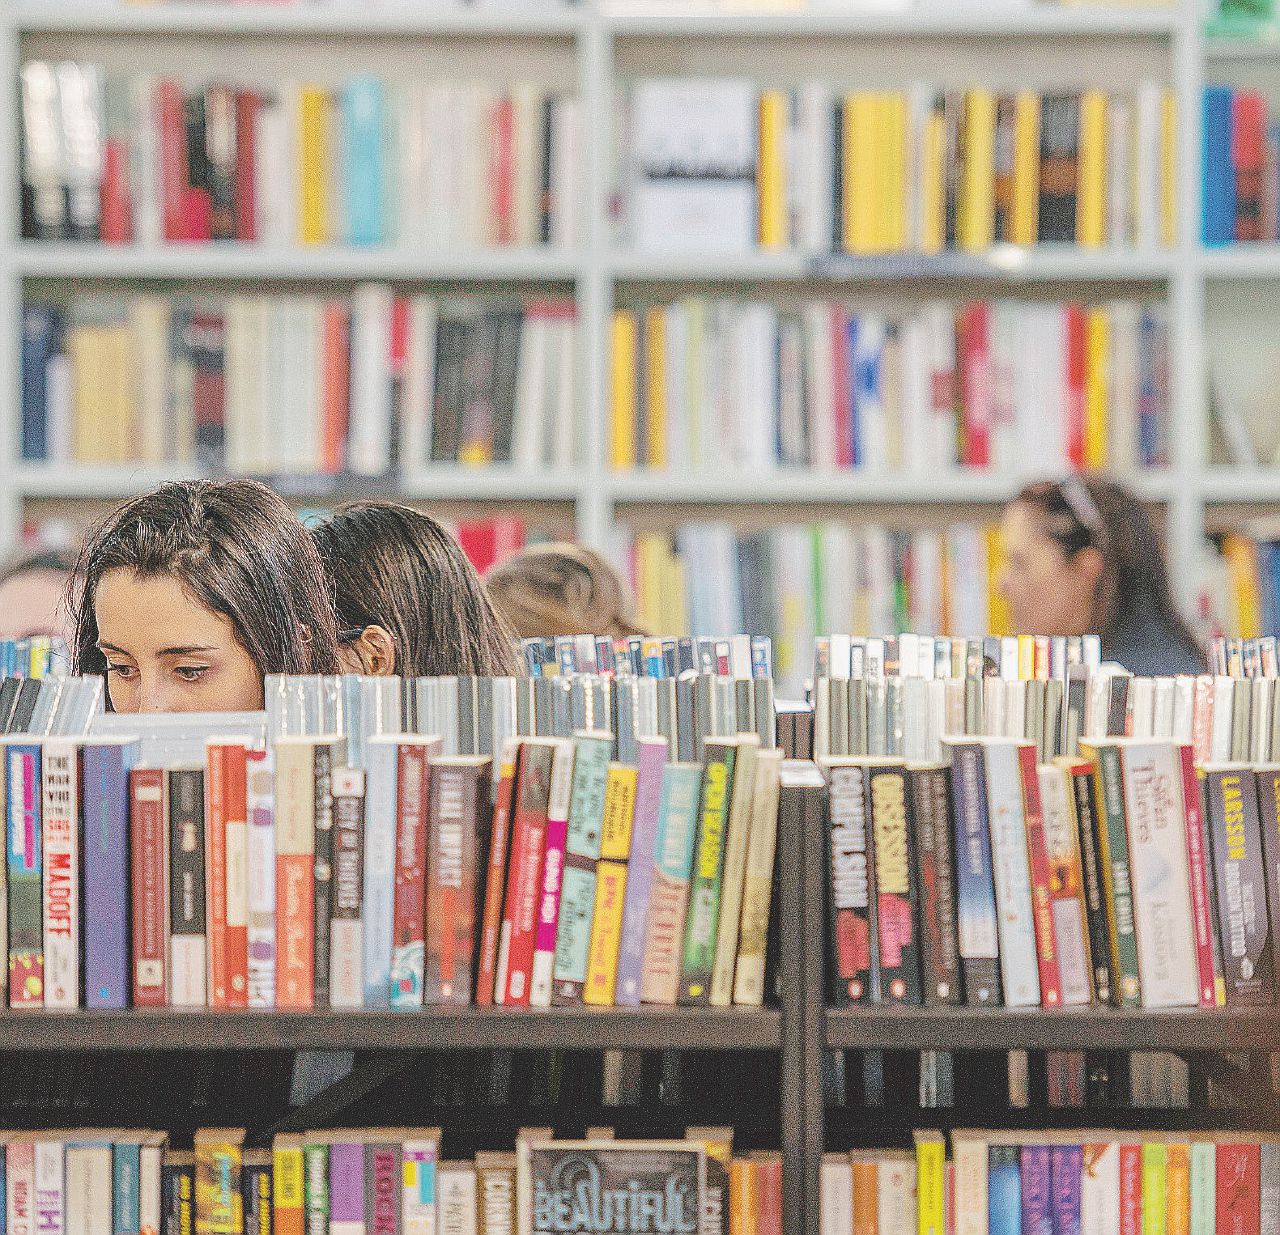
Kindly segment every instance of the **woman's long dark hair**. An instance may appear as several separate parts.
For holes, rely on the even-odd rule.
[[[105,572],[129,568],[144,577],[173,576],[199,603],[231,620],[238,641],[262,674],[338,673],[336,631],[325,572],[312,541],[294,512],[273,491],[252,480],[219,482],[187,481],[170,483],[125,503],[89,530],[69,599],[75,619],[74,646],[76,673],[103,674],[107,664],[97,645],[99,634],[94,607],[96,590]]]
[[[375,624],[390,633],[396,650],[396,671],[406,677],[462,675],[507,676],[520,672],[512,632],[490,602],[474,569],[453,536],[430,515],[395,503],[371,501],[348,504],[312,528],[312,535],[333,583],[338,626],[354,632]]]
[[[1114,647],[1118,634],[1139,624],[1157,623],[1193,655],[1203,659],[1195,639],[1179,612],[1171,593],[1162,544],[1147,509],[1131,493],[1113,481],[1072,477],[1060,482],[1037,482],[1024,487],[1015,500],[1039,514],[1045,532],[1069,558],[1089,546],[1100,552],[1104,563],[1093,605],[1091,630],[1100,636],[1104,657]]]

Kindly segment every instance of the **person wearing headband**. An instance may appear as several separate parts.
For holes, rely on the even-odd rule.
[[[1071,476],[1062,481],[1027,484],[1005,510],[1001,528],[1006,557],[998,584],[1010,607],[1014,632],[1022,634],[1053,635],[1099,634],[1104,658],[1141,677],[1204,672],[1204,659],[1171,594],[1161,543],[1148,511],[1131,493],[1112,481]]]

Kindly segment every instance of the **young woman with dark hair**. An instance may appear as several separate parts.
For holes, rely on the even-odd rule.
[[[22,554],[0,568],[0,638],[22,638],[41,635],[67,637],[65,602],[67,583],[75,568],[75,554],[55,547]]]
[[[405,677],[462,675],[505,676],[520,672],[512,633],[490,602],[475,571],[454,537],[436,520],[417,510],[390,502],[372,501],[347,504],[312,528],[313,539],[332,581],[344,669],[374,675],[398,673]]]
[[[262,707],[264,675],[339,672],[335,624],[326,576],[313,542],[292,510],[275,493],[255,481],[175,482],[128,501],[94,527],[88,535],[72,590],[75,672],[105,675],[110,706],[117,712],[253,711]]]
[[[1051,635],[1099,634],[1104,657],[1141,676],[1204,672],[1204,658],[1171,595],[1161,543],[1147,510],[1132,494],[1111,481],[1071,477],[1060,482],[1040,482],[1026,486],[1005,510],[1002,527],[1006,558],[999,586],[1010,604],[1015,629],[1020,633]]]

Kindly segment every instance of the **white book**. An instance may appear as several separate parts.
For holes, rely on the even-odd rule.
[[[431,443],[435,384],[435,349],[437,330],[437,314],[435,301],[426,295],[414,295],[409,299],[405,370],[400,417],[399,463],[402,470],[411,473],[426,466],[429,460]],[[526,355],[523,335],[520,346],[520,368],[523,373]],[[518,425],[519,401],[517,397],[516,412]],[[526,313],[524,328],[528,327],[529,317]]]
[[[1115,1142],[1084,1145],[1084,1166],[1081,1189],[1081,1235],[1114,1235],[1120,1228],[1120,1145]]]
[[[1232,757],[1233,706],[1235,683],[1234,679],[1226,676],[1215,676],[1213,687],[1213,705],[1211,741],[1211,762],[1229,762]]]
[[[1135,198],[1135,232],[1133,240],[1136,247],[1146,249],[1158,247],[1161,242],[1161,165],[1162,161],[1161,116],[1164,89],[1160,83],[1148,80],[1140,83],[1136,91],[1136,109],[1132,173]]]
[[[43,853],[42,882],[44,964],[44,1008],[71,1011],[81,1006],[80,989],[81,952],[80,947],[80,854],[79,751],[75,742],[53,739],[43,743],[42,760]]]
[[[1110,467],[1118,475],[1124,476],[1135,472],[1139,466],[1139,343],[1141,310],[1134,301],[1113,301],[1108,306],[1111,328],[1111,366],[1108,396],[1109,406],[1109,435]]]
[[[1142,1002],[1144,1007],[1197,1006],[1199,991],[1187,858],[1180,755],[1173,743],[1127,740],[1122,745],[1123,782]]]
[[[247,474],[256,470],[248,452],[249,422],[252,411],[249,405],[249,369],[254,360],[248,333],[248,296],[230,296],[226,301],[224,311],[224,404],[223,415],[225,463],[231,474]]]
[[[820,1235],[851,1235],[853,1224],[853,1188],[852,1165],[847,1155],[830,1153],[824,1154],[821,1166]]]
[[[141,1235],[159,1235],[162,1221],[162,1166],[164,1150],[162,1144],[144,1144],[140,1147],[139,1166],[139,1224]],[[70,1153],[68,1159],[68,1174],[70,1183]]]
[[[576,321],[570,316],[554,323],[552,343],[552,363],[549,375],[552,389],[552,415],[549,463],[553,468],[564,469],[573,467],[579,458],[578,444],[583,436],[577,411],[577,355],[578,345]]]
[[[631,181],[633,244],[637,250],[649,252],[749,253],[756,248],[756,178],[758,147],[758,89],[750,79],[692,78],[641,79],[631,93],[632,157]]]
[[[396,133],[398,154],[396,219],[395,226],[396,243],[404,249],[424,248],[423,208],[429,189],[426,179],[427,138],[424,93],[428,87],[421,81],[409,81],[398,86],[398,116]]]
[[[510,90],[513,118],[513,239],[517,246],[529,247],[540,243],[541,170],[543,165],[543,92],[540,86],[530,82],[515,82]]]
[[[811,467],[816,470],[832,471],[836,465],[835,442],[835,409],[837,400],[831,335],[833,314],[840,311],[828,303],[819,301],[807,303],[803,311],[808,381],[809,441],[808,454]]]
[[[561,894],[562,868],[549,874],[545,872],[539,895],[540,902],[536,933],[537,944],[533,955],[530,983],[530,1007],[549,1007],[553,982],[555,940]],[[553,755],[549,787],[547,825],[548,855],[551,851],[551,838],[557,831],[563,836],[568,817],[571,796],[574,747],[570,741],[558,741]],[[559,855],[563,858],[563,844]]]
[[[544,462],[543,435],[549,389],[548,373],[551,366],[549,322],[533,313],[526,311],[521,326],[516,392],[513,412],[511,462],[518,470],[534,470]]]
[[[833,201],[834,113],[832,88],[828,82],[810,79],[798,88],[795,112],[798,139],[794,147],[793,171],[796,180],[797,224],[793,232],[801,249],[812,254],[830,253],[833,241]]]
[[[667,469],[675,471],[685,471],[692,467],[689,425],[689,322],[686,302],[678,302],[665,310],[665,339],[666,449]]]
[[[345,803],[341,811],[336,805],[334,815],[333,902],[335,913],[342,912],[342,917],[334,916],[330,922],[330,1006],[336,1008],[359,1008],[363,1006],[363,935],[361,918],[351,918],[350,913],[359,909],[362,884],[357,860],[362,842],[360,831],[364,813],[365,775],[360,769],[342,767],[333,771],[332,788],[335,804],[340,798]],[[356,848],[352,849],[346,844],[354,835]]]
[[[401,1235],[435,1235],[438,1229],[437,1164],[439,1145],[435,1139],[404,1141],[402,1151]]]
[[[381,284],[362,284],[353,291],[351,307],[351,391],[348,466],[357,475],[379,475],[386,472],[390,464],[389,443],[392,391],[389,367],[392,302],[391,288]]]
[[[422,159],[420,194],[415,204],[414,235],[420,235],[424,247],[435,250],[461,244],[461,237],[454,232],[455,220],[459,218],[460,205],[454,202],[460,178],[455,163],[454,128],[465,124],[462,91],[450,80],[437,80],[427,84],[414,97],[422,118]]]
[[[56,1140],[36,1139],[34,1146],[34,1191],[35,1231],[40,1235],[80,1235],[79,1231],[66,1226],[66,1181],[64,1163],[64,1143]]]
[[[990,316],[989,371],[991,384],[990,467],[996,472],[1017,470],[1020,462],[1017,435],[1016,373],[1026,364],[1026,346],[1022,303],[998,300],[992,304]]]
[[[1039,1006],[1040,1000],[1038,969],[1018,744],[1012,741],[990,741],[983,744],[987,777],[988,819],[998,917],[1000,965],[1005,1006],[1011,1007]]]
[[[734,336],[736,414],[733,419],[732,453],[737,467],[747,471],[773,470],[777,464],[774,443],[775,392],[777,387],[777,311],[773,306],[760,302],[748,302],[740,307],[736,317]]]
[[[284,82],[279,92],[280,104],[278,125],[269,132],[274,144],[269,153],[281,159],[279,163],[258,163],[259,167],[276,167],[282,169],[282,173],[265,179],[275,183],[275,193],[272,198],[271,209],[278,216],[279,244],[291,248],[302,243],[300,202],[301,190],[301,158],[299,144],[301,117],[302,83],[295,81]]]
[[[1088,1005],[1092,999],[1091,957],[1082,883],[1082,867],[1070,777],[1066,770],[1055,765],[1042,765],[1038,770],[1045,840],[1050,872],[1051,907],[1057,951],[1063,1004],[1067,1006]]]
[[[248,1006],[252,1008],[271,1008],[275,1001],[276,942],[275,937],[275,836],[274,759],[270,747],[262,757],[251,753],[247,773],[247,882]]]
[[[1106,232],[1108,243],[1116,249],[1132,246],[1136,227],[1134,188],[1134,145],[1136,126],[1130,94],[1118,93],[1109,96],[1107,102],[1107,143]]]
[[[927,476],[930,471],[929,437],[931,410],[930,374],[928,369],[925,326],[918,317],[911,317],[901,325],[901,357],[903,464],[904,470],[917,478]]]
[[[295,470],[304,475],[319,473],[323,470],[324,450],[322,417],[324,406],[324,365],[322,353],[323,325],[323,305],[318,297],[308,296],[298,302],[293,316],[292,357],[288,370],[293,378],[291,385],[295,407],[293,415],[297,428]]]
[[[477,1235],[476,1173],[473,1164],[446,1162],[437,1167],[439,1235]]]
[[[885,1235],[913,1235],[917,1230],[916,1217],[916,1165],[914,1154],[886,1153],[880,1156],[877,1173],[879,1230]]]
[[[1174,738],[1175,679],[1171,677],[1162,676],[1154,679],[1152,732],[1155,737],[1170,740]]]
[[[987,1139],[980,1134],[955,1132],[952,1138],[952,1150],[954,1177],[955,1235],[989,1235],[988,1181],[989,1177],[989,1148]]]
[[[64,61],[57,65],[58,99],[62,135],[62,178],[65,185],[68,221],[78,235],[97,228],[101,221],[101,189],[104,152],[105,74],[101,65],[85,62]]]
[[[1193,742],[1194,728],[1194,714],[1196,678],[1189,675],[1179,675],[1174,681],[1173,719],[1172,736],[1175,741],[1189,743]]]
[[[853,373],[858,407],[858,450],[857,469],[871,474],[882,473],[887,470],[887,445],[888,429],[883,395],[882,368],[886,327],[885,319],[879,314],[863,313],[858,315],[856,332],[849,362]]]
[[[561,249],[572,248],[582,241],[582,206],[579,182],[583,156],[583,130],[580,102],[575,96],[558,96],[552,103],[551,122],[551,171],[552,205],[549,230],[550,244]]]
[[[398,737],[393,735],[374,735],[367,740],[365,847],[362,903],[364,1006],[370,1008],[388,1008],[390,1003],[390,970],[394,921],[394,890],[397,796]]]
[[[1135,738],[1149,738],[1153,736],[1154,700],[1154,682],[1151,678],[1135,677],[1129,683],[1128,700],[1129,720],[1128,733]]]
[[[133,191],[133,241],[141,247],[154,246],[163,242],[162,192],[160,186],[158,148],[158,118],[155,100],[157,79],[152,74],[140,73],[130,78],[130,111],[129,174]]]
[[[111,1147],[106,1145],[73,1145],[67,1145],[65,1156],[66,1235],[112,1235],[113,1227],[112,1198],[113,1169]],[[155,1183],[156,1195],[155,1218],[152,1231],[159,1232],[158,1211],[159,1173],[158,1162]],[[141,1229],[145,1233],[148,1229],[144,1219]],[[57,1165],[62,1168],[61,1153]]]
[[[956,377],[956,356],[953,306],[948,302],[929,302],[921,310],[921,319],[924,325],[929,376],[929,391],[938,393],[949,390]],[[931,395],[928,464],[930,471],[956,468],[956,418],[953,399],[938,399]],[[971,629],[985,629],[987,624],[985,620]],[[970,629],[960,625],[958,629]]]

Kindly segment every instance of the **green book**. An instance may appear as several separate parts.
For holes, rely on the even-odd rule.
[[[677,1002],[688,1005],[706,1005],[709,1001],[711,980],[714,967],[727,827],[732,795],[737,739],[708,739],[705,743],[704,764],[688,913],[686,917],[682,968]]]
[[[304,1172],[306,1235],[329,1235],[330,1198],[329,1189],[329,1146],[325,1142],[307,1142],[303,1148]]]
[[[1193,1140],[1190,1147],[1190,1235],[1215,1235],[1216,1225],[1216,1148],[1213,1142]]]
[[[1167,1223],[1166,1188],[1167,1170],[1167,1145],[1163,1143],[1143,1143],[1142,1150],[1142,1235],[1166,1235]]]

